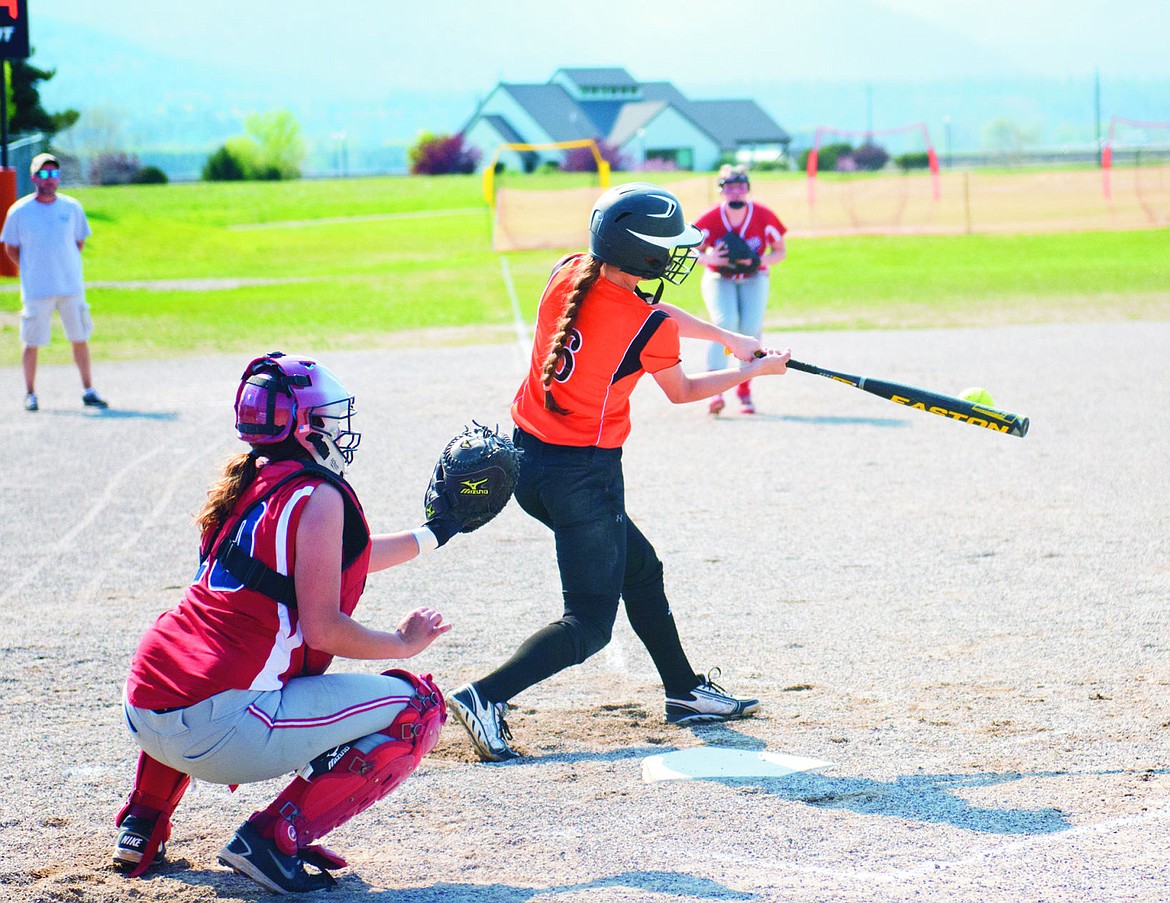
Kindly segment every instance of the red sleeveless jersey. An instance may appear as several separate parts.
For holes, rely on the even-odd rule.
[[[658,372],[680,363],[679,326],[667,313],[648,304],[631,291],[603,278],[598,278],[582,302],[559,368],[551,385],[552,394],[567,414],[558,414],[544,409],[545,391],[541,381],[544,364],[573,286],[574,277],[585,255],[577,254],[562,259],[554,270],[541,298],[529,372],[513,401],[512,416],[518,427],[548,443],[571,446],[621,447],[630,432],[630,395],[642,374]]]
[[[762,256],[786,234],[787,229],[771,209],[748,200],[747,212],[744,220],[737,229],[731,226],[725,207],[721,204],[707,211],[695,221],[695,226],[704,234],[700,248],[711,248],[730,232],[735,231],[743,238],[751,249]],[[763,263],[758,272],[766,272],[769,268]],[[745,274],[726,278],[742,280]],[[709,270],[718,272],[718,267],[708,266]]]
[[[227,689],[277,690],[291,677],[324,672],[333,657],[305,645],[295,605],[279,602],[245,586],[216,560],[214,551],[200,566],[178,607],[163,613],[145,633],[133,658],[127,685],[129,701],[139,708],[162,709],[191,705]],[[244,551],[280,575],[294,575],[297,527],[308,498],[327,478],[295,461],[266,463],[235,506],[224,528]],[[369,529],[356,497],[347,483],[334,482],[347,500],[340,609],[351,615],[365,586],[370,554]],[[305,471],[271,492],[274,485],[300,470]]]

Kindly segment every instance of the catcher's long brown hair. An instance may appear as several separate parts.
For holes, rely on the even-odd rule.
[[[222,474],[207,492],[207,498],[195,518],[203,543],[211,540],[228,518],[239,499],[255,479],[262,466],[261,459],[272,461],[301,457],[307,458],[307,454],[294,437],[290,436],[279,443],[232,456],[226,463]]]
[[[196,516],[196,522],[203,540],[209,540],[229,516],[239,498],[255,478],[258,471],[257,458],[254,452],[236,454],[228,460],[220,477],[208,490],[206,500]]]
[[[559,404],[552,394],[551,385],[560,362],[582,302],[601,274],[602,261],[590,255],[584,255],[574,263],[573,290],[567,298],[564,311],[557,325],[557,330],[553,337],[542,371],[542,383],[545,392],[544,409],[562,415],[570,412]]]

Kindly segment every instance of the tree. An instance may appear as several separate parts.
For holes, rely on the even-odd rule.
[[[246,134],[230,138],[207,159],[201,176],[207,181],[270,180],[296,179],[300,177],[302,164],[306,154],[306,146],[299,125],[290,112],[282,110],[262,114],[258,113],[250,114],[245,120]]]
[[[254,141],[256,150],[252,177],[258,179],[298,179],[301,174],[301,167],[306,157],[307,149],[300,127],[292,113],[285,109],[266,113],[252,113],[245,120],[245,129],[248,136]]]
[[[1034,132],[1005,117],[1001,117],[987,124],[983,131],[983,144],[1006,162],[1014,164],[1018,162],[1026,145],[1034,141]]]
[[[409,150],[410,168],[411,174],[437,175],[474,172],[481,156],[479,149],[465,147],[462,133],[451,135],[423,132],[416,143]]]
[[[48,81],[56,75],[56,69],[44,70],[34,66],[26,60],[16,59],[10,61],[6,68],[6,87],[9,103],[9,129],[11,133],[34,132],[39,131],[51,138],[59,132],[68,129],[81,117],[78,111],[71,109],[56,113],[49,113],[43,107],[40,100],[38,83]]]

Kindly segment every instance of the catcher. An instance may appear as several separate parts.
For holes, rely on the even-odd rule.
[[[229,785],[266,780],[294,771],[298,774],[269,806],[246,820],[218,855],[221,863],[277,893],[310,891],[331,886],[345,860],[314,842],[392,791],[411,774],[433,746],[446,717],[445,699],[430,677],[394,668],[379,674],[324,674],[334,655],[354,659],[404,659],[419,654],[450,628],[437,611],[423,606],[407,613],[392,632],[366,627],[352,617],[369,573],[406,562],[483,523],[484,511],[503,506],[512,490],[492,471],[467,497],[444,481],[443,462],[435,469],[438,488],[427,523],[413,531],[371,535],[359,501],[344,476],[361,436],[352,430],[353,397],[327,368],[311,358],[275,352],[255,359],[244,370],[235,398],[236,434],[250,448],[230,459],[197,518],[201,534],[200,567],[177,607],[162,614],[145,634],[133,658],[123,699],[127,726],[141,748],[133,792],[116,818],[115,866],[135,877],[164,859],[171,817],[192,778]]]
[[[701,292],[712,321],[722,328],[760,338],[770,290],[769,267],[786,259],[785,236],[787,229],[770,209],[748,199],[750,181],[743,166],[723,166],[718,174],[722,202],[699,217],[694,224],[703,234],[698,262],[708,267],[701,282]],[[736,388],[741,413],[754,414],[756,409],[751,396],[750,379],[745,379]],[[725,348],[718,341],[708,346],[707,366],[712,371],[726,366]],[[711,396],[708,405],[708,413],[716,417],[725,407],[723,394]]]

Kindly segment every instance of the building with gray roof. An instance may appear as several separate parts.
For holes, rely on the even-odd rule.
[[[656,165],[703,171],[714,169],[721,161],[747,152],[777,157],[786,154],[791,138],[753,99],[690,100],[670,82],[638,82],[623,68],[559,68],[545,84],[499,83],[486,97],[461,131],[466,145],[481,150],[481,167],[495,159],[505,168],[529,172],[546,163],[563,163],[564,151],[552,147],[529,150],[502,149],[500,145],[521,143],[535,145],[591,139],[616,149],[627,169],[638,169]]]

